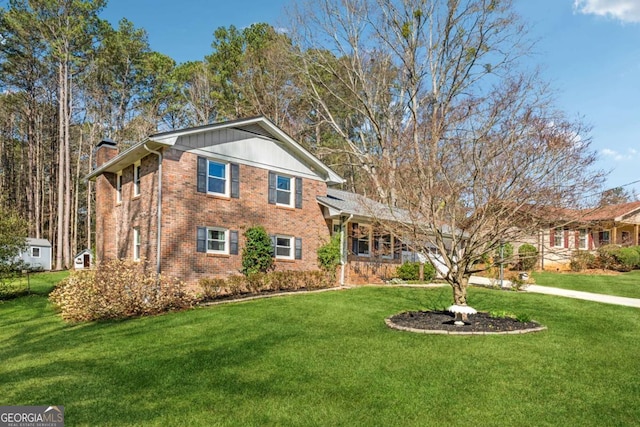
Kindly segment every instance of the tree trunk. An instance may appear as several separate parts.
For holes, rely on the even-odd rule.
[[[467,290],[469,277],[464,277],[451,284],[453,291],[454,304],[459,305],[467,305]]]
[[[56,257],[55,270],[63,270],[64,221],[64,211],[65,189],[64,190],[65,181],[64,177],[66,168],[65,167],[64,124],[65,113],[64,102],[66,98],[64,81],[63,64],[61,60],[58,66],[58,116],[58,155],[57,198],[57,215],[56,220],[57,226],[56,235],[57,233],[56,244]]]

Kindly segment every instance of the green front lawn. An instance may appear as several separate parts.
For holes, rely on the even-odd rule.
[[[65,405],[65,425],[108,426],[316,425],[451,426],[637,425],[640,418],[640,395],[638,347],[640,340],[640,312],[636,309],[540,295],[470,288],[470,302],[480,310],[499,309],[526,314],[550,328],[545,332],[523,335],[491,336],[447,336],[414,334],[387,329],[383,318],[400,311],[442,307],[451,303],[449,288],[428,289],[368,287],[342,291],[274,298],[196,309],[190,311],[128,321],[69,325],[62,323],[43,296],[33,295],[0,303],[0,405]]]
[[[594,275],[571,273],[539,272],[532,273],[537,285],[546,286],[611,295],[634,298],[640,298],[640,269],[626,273],[614,275]]]

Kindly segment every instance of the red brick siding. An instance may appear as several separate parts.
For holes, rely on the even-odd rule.
[[[317,195],[326,195],[326,183],[303,178],[303,209],[282,208],[268,203],[268,170],[240,164],[240,199],[222,198],[196,192],[197,155],[172,149],[166,152],[164,165],[162,254],[163,274],[174,276],[190,282],[205,277],[223,276],[240,273],[245,230],[254,225],[263,225],[269,234],[281,234],[302,238],[302,260],[283,261],[275,260],[276,270],[317,270],[316,250],[329,237],[329,231],[316,199]],[[196,252],[196,231],[198,226],[221,227],[239,231],[239,254],[226,256],[214,255]]]
[[[119,258],[133,258],[133,227],[139,227],[141,236],[141,256],[149,261],[151,266],[156,264],[157,197],[158,161],[156,155],[149,155],[141,160],[140,195],[134,196],[133,174],[135,166],[131,165],[122,170],[122,202],[116,203],[116,173],[106,173],[98,177],[96,189],[96,211],[97,225],[96,232],[97,254],[98,261]]]

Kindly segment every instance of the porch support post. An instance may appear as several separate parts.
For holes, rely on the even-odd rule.
[[[617,228],[615,224],[614,224],[612,228],[612,233],[611,244],[617,244]]]
[[[639,226],[640,225],[636,224],[634,226],[634,235],[633,240],[634,246],[638,246],[639,242],[638,240]]]
[[[354,215],[350,215],[346,220],[341,214],[340,219],[340,252],[341,270],[340,285],[343,286],[345,285],[345,272],[347,261],[347,252],[346,247],[347,243],[346,232],[347,225]]]

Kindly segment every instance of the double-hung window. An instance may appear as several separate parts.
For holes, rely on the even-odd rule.
[[[268,203],[291,208],[301,209],[303,204],[302,177],[293,177],[271,171],[269,171],[268,184]]]
[[[588,249],[588,237],[587,230],[585,229],[579,229],[578,234],[579,232],[578,239],[578,249],[580,249],[584,250]]]
[[[229,169],[226,163],[208,160],[207,167],[207,193],[220,195],[224,196],[228,196],[228,173]]]
[[[202,157],[197,157],[197,191],[200,193],[233,198],[240,198],[240,169],[239,164],[226,162],[218,160],[213,160]]]
[[[275,251],[275,257],[279,259],[294,259],[293,247],[293,243],[294,237],[288,236],[276,235],[275,242],[276,240]]]
[[[207,228],[207,252],[209,253],[228,254],[228,229],[217,228]]]
[[[216,255],[237,255],[238,253],[239,235],[237,230],[231,230],[221,227],[205,227],[197,227],[196,232],[196,251],[198,252]]]
[[[142,162],[138,161],[134,164],[134,175],[133,179],[134,183],[134,197],[136,196],[140,196],[141,192],[140,185],[141,187],[141,163]]]
[[[376,242],[376,253],[385,259],[393,259],[393,239],[391,234],[384,234],[377,237]]]
[[[353,254],[360,256],[370,256],[371,243],[371,226],[366,225],[362,225],[354,223],[353,226]]]
[[[554,247],[560,248],[564,246],[564,236],[563,229],[559,228],[557,228],[553,230],[554,236]]]
[[[293,181],[291,177],[286,176],[277,174],[276,177],[276,205],[291,206],[293,205],[292,189],[293,191]]]
[[[302,238],[285,235],[270,235],[272,247],[272,256],[280,260],[298,260],[302,259]]]
[[[133,260],[138,262],[141,258],[141,239],[140,228],[138,227],[134,227],[133,230]]]

